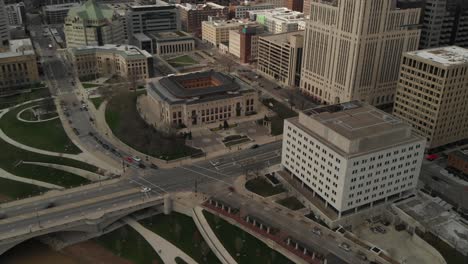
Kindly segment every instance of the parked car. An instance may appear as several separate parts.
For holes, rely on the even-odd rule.
[[[339,247],[343,249],[344,250],[349,252],[351,250],[350,246],[346,243],[342,243],[338,245],[340,246]]]
[[[146,193],[151,191],[151,188],[147,187],[143,187],[141,190],[142,193]]]
[[[138,163],[142,161],[140,157],[136,156],[133,156],[132,158],[135,162],[139,162]]]

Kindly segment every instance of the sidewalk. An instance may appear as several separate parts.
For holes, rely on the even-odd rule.
[[[143,237],[149,243],[158,254],[165,263],[175,263],[175,258],[179,257],[189,264],[198,264],[193,259],[181,250],[166,240],[137,222],[131,218],[127,217],[123,220]]]
[[[203,209],[199,206],[198,206],[193,209],[193,219],[197,227],[205,241],[209,246],[214,253],[221,262],[223,264],[238,264],[234,259],[224,247],[215,234],[212,230],[203,213]]]

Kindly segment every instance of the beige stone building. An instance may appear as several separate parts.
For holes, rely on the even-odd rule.
[[[70,49],[70,52],[75,69],[79,77],[83,79],[95,79],[101,76],[110,76],[115,75],[132,80],[139,81],[152,77],[153,69],[153,60],[151,54],[134,46],[120,45],[112,45],[108,44],[103,46],[89,46]]]
[[[244,116],[255,113],[258,109],[259,105],[257,92],[241,80],[235,77],[211,70],[211,71],[191,73],[187,74],[156,78],[147,84],[148,97],[151,109],[161,122],[157,125],[170,125],[178,127],[182,126],[191,127],[218,122]]]
[[[259,37],[264,31],[263,26],[254,24],[252,25],[248,25],[242,26],[238,29],[229,31],[229,40],[228,47],[229,53],[237,58],[239,58],[241,63],[249,63],[256,60],[258,56],[258,43]]]
[[[434,148],[468,138],[468,49],[451,46],[442,48],[438,48],[405,53],[403,57],[394,108],[394,115],[410,123],[418,134],[427,138],[427,148]]]
[[[397,9],[395,0],[350,0],[332,1],[312,0],[310,4],[310,18],[307,23],[305,37],[304,55],[300,88],[305,93],[325,103],[336,103],[354,100],[363,100],[375,105],[382,105],[392,103],[394,98],[402,53],[408,51],[417,50],[421,30],[415,26],[419,23],[420,9]]]
[[[202,39],[210,43],[215,46],[217,46],[223,42],[229,42],[229,30],[235,30],[239,29],[242,25],[254,25],[257,23],[246,21],[246,22],[239,20],[214,20],[210,21],[202,21]]]
[[[94,0],[90,0],[77,7],[71,8],[65,20],[64,30],[66,38],[67,46],[70,48],[84,46],[99,46],[107,44],[121,44],[125,42],[125,36],[123,20],[112,8],[104,4],[99,4]]]
[[[24,89],[28,89],[30,85],[40,82],[40,78],[37,65],[37,58],[30,39],[22,39],[18,40],[11,40],[9,44],[9,51],[0,53],[0,96],[2,96],[17,93]]]
[[[259,37],[257,70],[262,75],[266,77],[277,81],[284,85],[293,87],[299,85],[300,81],[301,66],[304,41],[304,31],[295,31],[297,32],[292,32]]]

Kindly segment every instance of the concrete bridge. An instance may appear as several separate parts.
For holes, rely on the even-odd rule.
[[[62,248],[68,245],[86,240],[108,232],[120,227],[124,223],[119,223],[120,219],[129,215],[137,213],[155,214],[156,212],[160,212],[164,205],[165,198],[161,195],[150,192],[142,192],[141,188],[137,188],[133,187],[120,191],[78,200],[74,202],[48,208],[36,211],[28,211],[10,217],[3,215],[4,219],[0,220],[0,255],[13,247],[29,239],[38,238],[49,244],[57,248]],[[5,211],[9,204],[5,204],[0,209]],[[14,206],[18,209],[18,204]]]

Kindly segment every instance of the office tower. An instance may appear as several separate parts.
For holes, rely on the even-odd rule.
[[[104,4],[99,4],[94,0],[90,0],[77,7],[71,8],[65,20],[65,24],[64,29],[67,43],[67,47],[94,46],[99,46],[107,44],[119,44],[124,43],[124,29],[121,17],[111,8]]]
[[[431,149],[468,138],[468,50],[460,47],[450,46],[405,53],[403,57],[400,76],[395,100],[394,115],[412,125],[416,133],[427,138],[427,148]]]
[[[180,23],[178,15],[178,11],[175,5],[170,5],[162,1],[156,1],[156,4],[152,5],[140,5],[132,6],[128,9],[127,14],[127,20],[128,36],[138,33],[156,32],[169,31],[176,31],[180,29]]]
[[[282,165],[293,182],[298,182],[303,188],[309,192],[313,203],[329,212],[328,217],[335,220],[347,215],[362,211],[412,193],[416,189],[424,152],[425,139],[412,133],[412,127],[397,118],[363,102],[356,101],[314,108],[301,113],[297,117],[285,120],[282,156]]]
[[[0,48],[8,45],[8,41],[10,37],[9,35],[8,22],[8,18],[5,5],[4,0],[0,0]]]
[[[454,45],[468,48],[468,1],[464,0],[398,0],[398,7],[404,8],[407,7],[416,7],[421,8],[422,12],[420,21],[421,29],[420,49],[424,49],[431,48]]]
[[[309,95],[319,101],[330,104],[355,100],[363,100],[375,105],[383,105],[393,102],[396,85],[398,79],[401,56],[403,52],[417,49],[421,30],[414,26],[419,22],[420,9],[397,9],[395,0],[344,0],[338,1],[312,0],[310,16],[306,28],[304,55],[300,88],[304,94]]]
[[[10,26],[19,26],[23,24],[25,24],[26,16],[25,6],[23,2],[19,2],[21,3],[17,3],[6,5],[6,10],[8,18],[8,22]]]
[[[207,21],[211,18],[222,19],[226,19],[228,14],[228,7],[223,6],[209,2],[205,4],[187,4],[189,3],[181,4],[176,4],[179,11],[181,26],[182,30],[189,33],[193,33],[199,37],[202,35],[202,22]]]

